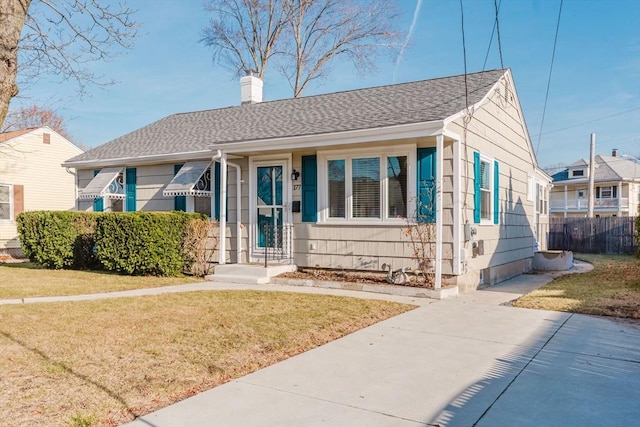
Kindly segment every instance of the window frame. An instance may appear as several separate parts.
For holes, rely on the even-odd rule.
[[[9,223],[13,221],[14,221],[14,204],[13,185],[11,184],[0,184],[1,187],[6,187],[8,188],[9,200],[8,202],[9,206],[9,218],[0,218],[0,223]],[[6,202],[1,202],[4,203],[8,203]]]
[[[479,159],[480,161],[480,181],[482,181],[482,163],[488,164],[488,169],[489,181],[488,185],[489,203],[488,218],[484,218],[482,215],[482,183],[480,183],[480,203],[479,207],[480,211],[480,225],[499,225],[494,223],[494,198],[495,200],[494,183],[495,159],[487,156],[480,153]]]
[[[398,145],[393,147],[365,148],[321,151],[317,153],[318,187],[318,223],[332,225],[365,225],[376,224],[403,225],[412,220],[411,214],[415,212],[417,160],[416,145]],[[380,196],[380,214],[378,218],[363,218],[353,217],[352,160],[361,158],[379,158]],[[400,157],[407,156],[407,205],[406,210],[408,218],[389,217],[389,180],[387,168],[389,157]],[[345,218],[335,218],[329,217],[329,189],[328,164],[329,160],[345,160]]]

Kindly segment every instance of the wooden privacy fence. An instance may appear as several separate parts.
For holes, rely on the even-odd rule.
[[[605,254],[635,254],[638,249],[636,238],[635,221],[634,217],[561,218],[551,217],[549,223],[549,236],[548,249],[553,250],[570,250],[575,252]]]

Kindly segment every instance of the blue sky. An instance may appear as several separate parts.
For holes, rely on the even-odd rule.
[[[500,32],[504,67],[511,67],[531,138],[541,166],[570,162],[589,155],[589,133],[596,133],[597,153],[609,155],[614,147],[626,154],[640,157],[640,2],[636,0],[564,0],[548,100],[542,133],[539,138],[560,0],[502,0],[500,8]],[[88,147],[97,146],[173,113],[239,105],[239,84],[224,68],[214,64],[209,50],[199,42],[200,30],[209,22],[200,0],[137,0],[129,3],[138,10],[136,18],[140,25],[139,38],[131,51],[107,63],[93,64],[93,70],[120,82],[105,89],[91,88],[91,96],[79,99],[72,82],[62,83],[45,78],[25,89],[12,105],[35,103],[53,108],[66,119],[69,132],[79,142]],[[411,39],[401,59],[386,57],[380,59],[377,73],[361,77],[349,63],[336,64],[328,79],[307,89],[307,95],[418,80],[464,73],[460,2],[453,0],[400,0],[403,15],[400,26],[408,31],[417,8],[418,13]],[[463,0],[468,73],[483,70],[495,18],[494,0]],[[290,98],[291,90],[273,67],[265,79],[264,100]],[[497,39],[495,35],[485,69],[501,68]]]

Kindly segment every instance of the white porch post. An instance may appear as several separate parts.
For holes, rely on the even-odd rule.
[[[620,181],[617,186],[617,205],[618,207],[617,216],[621,216],[622,214],[622,182]]]
[[[453,274],[457,275],[461,274],[461,263],[460,259],[461,247],[462,222],[461,209],[461,175],[462,177],[460,162],[461,164],[461,158],[460,139],[453,140],[453,225],[454,223],[453,236],[454,241],[453,244]]]
[[[444,173],[443,169],[444,165],[443,159],[444,149],[444,136],[442,133],[436,136],[436,242],[435,265],[435,280],[434,289],[440,289],[442,285],[442,256],[443,216],[442,195],[443,177]]]
[[[219,265],[224,265],[226,262],[226,215],[227,193],[227,153],[222,153],[220,160],[220,214],[219,227],[220,231],[219,246]],[[212,169],[214,165],[212,162]]]
[[[564,217],[568,216],[567,215],[568,203],[568,187],[566,184],[564,187]]]

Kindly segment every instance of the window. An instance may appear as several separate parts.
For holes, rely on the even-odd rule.
[[[321,180],[319,200],[324,205],[320,207],[321,216],[320,221],[347,221],[354,222],[387,221],[392,222],[405,220],[415,207],[410,195],[415,193],[415,167],[409,166],[415,164],[415,147],[403,146],[375,155],[370,154],[371,150],[359,151],[319,153],[318,169]]]
[[[580,198],[585,198],[585,190],[577,190],[577,197]]]
[[[491,163],[481,158],[480,165],[480,214],[481,220],[492,220],[491,211],[492,200],[491,187]]]
[[[474,223],[478,224],[482,223],[487,224],[491,223],[495,224],[499,224],[500,214],[499,210],[500,206],[499,193],[499,163],[482,155],[478,152],[474,152]]]
[[[11,185],[0,185],[0,220],[11,220]]]
[[[606,187],[597,187],[596,190],[596,198],[604,198],[606,199],[617,198],[617,187],[615,186],[608,186]]]
[[[548,215],[548,190],[546,186],[541,184],[537,184],[537,191],[538,195],[537,199],[538,199],[537,213],[544,215]]]
[[[584,170],[573,170],[572,173],[572,177],[583,177],[584,175]]]

